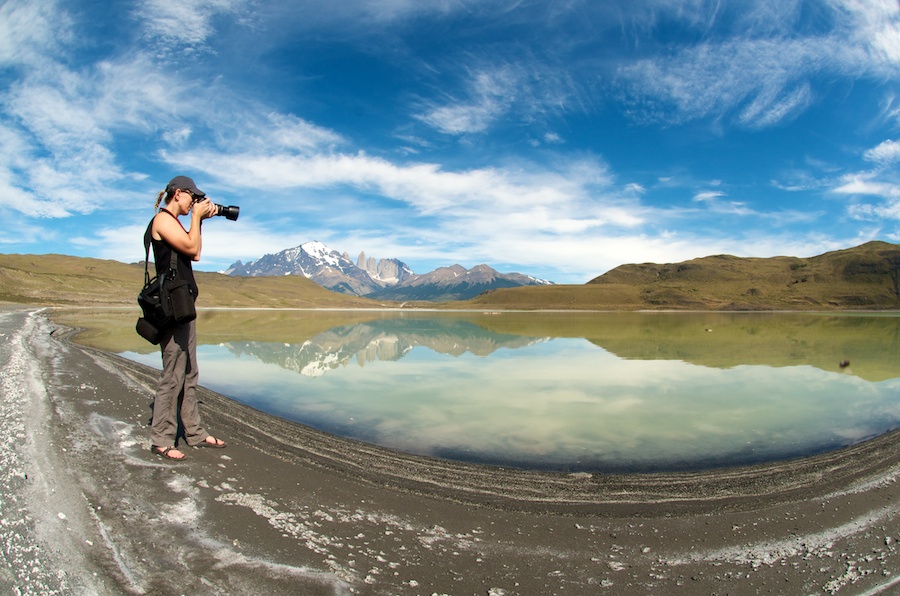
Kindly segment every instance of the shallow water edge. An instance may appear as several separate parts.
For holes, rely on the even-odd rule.
[[[217,427],[227,423],[228,436],[238,435],[262,450],[285,459],[293,459],[351,476],[365,483],[473,505],[494,507],[506,510],[602,515],[623,514],[697,513],[746,510],[786,501],[848,491],[861,484],[900,477],[900,429],[865,442],[825,454],[768,464],[682,473],[616,474],[539,472],[461,463],[407,454],[321,432],[304,425],[271,416],[202,387],[199,394],[205,411],[215,413]],[[154,384],[159,371],[99,349],[77,346],[142,384]],[[78,330],[70,329],[64,332],[69,339]]]

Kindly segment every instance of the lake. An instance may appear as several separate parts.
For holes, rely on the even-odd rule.
[[[824,452],[863,441],[900,427],[900,314],[766,313],[453,313],[422,311],[211,311],[202,311],[198,323],[201,384],[254,408],[331,433],[420,455],[527,469],[612,473],[695,470],[782,460]],[[137,348],[113,350],[128,358],[158,368],[161,356],[151,345],[127,340]]]

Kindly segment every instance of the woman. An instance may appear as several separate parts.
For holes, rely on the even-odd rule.
[[[195,447],[225,448],[225,442],[208,434],[201,425],[196,390],[199,375],[196,353],[196,326],[193,320],[187,323],[177,324],[163,331],[160,339],[163,367],[152,407],[151,436],[151,451],[169,460],[184,460],[185,454],[176,448],[179,413],[187,445]],[[196,186],[192,179],[184,176],[176,176],[157,197],[155,211],[164,198],[165,203],[148,226],[147,234],[153,247],[157,275],[163,275],[168,270],[173,249],[177,254],[177,278],[188,280],[192,296],[196,299],[198,291],[190,262],[199,260],[202,245],[201,230],[202,221],[216,214],[216,207]],[[185,230],[178,218],[189,213],[191,217],[190,231]]]

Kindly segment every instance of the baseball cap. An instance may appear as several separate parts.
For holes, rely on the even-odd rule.
[[[184,176],[177,176],[168,183],[166,189],[167,193],[172,193],[177,190],[186,190],[195,195],[201,197],[205,197],[207,194],[197,188],[194,182],[190,177]]]

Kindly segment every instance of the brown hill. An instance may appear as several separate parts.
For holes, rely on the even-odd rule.
[[[482,308],[649,309],[744,310],[896,309],[900,308],[900,246],[883,242],[870,242],[854,248],[831,252],[811,258],[784,257],[762,258],[743,258],[726,255],[711,256],[673,264],[633,264],[620,266],[592,280],[583,286],[560,286],[499,290],[473,299],[468,303]]]
[[[900,309],[900,245],[871,241],[860,246],[808,258],[787,257],[751,258],[718,255],[672,264],[631,264],[618,267],[582,285],[528,286],[490,291],[468,301],[444,303],[444,308],[632,310],[641,309],[724,310],[783,310]],[[49,305],[101,306],[106,305],[136,307],[136,297],[143,283],[143,265],[59,255],[0,255],[0,301]],[[240,278],[214,273],[196,272],[201,292],[198,307],[367,308],[398,305],[391,303],[334,293],[301,276]],[[420,305],[434,308],[437,304],[428,302]]]
[[[92,306],[108,305],[137,307],[136,298],[144,282],[144,266],[135,264],[126,264],[116,261],[57,255],[20,255],[0,254],[0,301],[45,305]],[[200,291],[198,307],[268,307],[295,308],[314,307],[323,308],[376,307],[382,303],[332,292],[303,277],[293,276],[254,278],[236,278],[217,273],[195,272]]]

